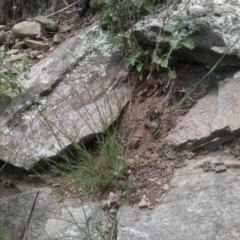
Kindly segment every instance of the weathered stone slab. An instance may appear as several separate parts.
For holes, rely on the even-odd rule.
[[[240,96],[238,93],[240,90],[240,76],[235,78],[230,78],[218,84],[218,89],[211,92],[197,102],[189,111],[186,115],[178,119],[176,127],[172,129],[165,139],[180,147],[189,148],[211,141],[218,144],[218,145],[230,140],[233,138],[234,134],[237,134],[240,127],[240,122],[239,118],[240,114]],[[218,142],[214,140],[218,138]]]
[[[147,16],[136,24],[133,30],[136,37],[142,43],[155,46],[156,44],[156,36],[162,33],[169,35],[175,34],[174,33],[175,26],[182,20],[185,28],[191,32],[191,37],[194,41],[196,47],[192,50],[184,48],[179,49],[173,52],[182,56],[209,65],[213,65],[227,50],[227,54],[221,63],[222,66],[240,66],[240,46],[239,35],[237,30],[240,25],[240,18],[237,16],[240,9],[240,2],[212,0],[211,1],[191,0],[182,0],[180,4],[175,1],[171,1],[173,4],[170,10],[163,11],[162,10],[153,15]],[[215,14],[216,7],[220,7],[222,11],[221,14]],[[159,48],[169,48],[169,46],[165,44],[160,44]]]
[[[217,174],[213,172],[205,172],[197,166],[205,161],[212,161],[216,159],[224,161],[226,157],[220,156],[208,157],[199,161],[189,160],[187,167],[177,170],[171,182],[171,189],[156,209],[151,214],[148,209],[147,211],[139,210],[137,206],[132,207],[128,206],[124,206],[119,216],[118,233],[118,240],[147,240],[154,239],[163,240],[178,239],[176,240],[225,239],[231,239],[235,240],[240,239],[240,232],[239,228],[240,220],[240,180],[239,169],[229,169],[225,172]]]
[[[82,140],[87,141],[91,140],[95,134],[103,131],[117,118],[123,108],[129,100],[129,92],[127,84],[123,83],[128,73],[121,71],[121,57],[117,50],[114,50],[109,40],[112,37],[102,31],[97,25],[85,30],[70,39],[58,48],[48,57],[39,63],[32,67],[26,79],[20,80],[25,90],[22,95],[13,98],[12,103],[0,107],[0,159],[7,161],[15,166],[29,170],[37,164],[39,160],[55,156],[63,149],[71,144],[71,141],[78,141]]]
[[[71,240],[84,239],[102,239],[96,229],[96,225],[101,231],[105,223],[104,212],[102,211],[99,203],[87,203],[81,204],[74,200],[65,200],[61,202],[54,196],[49,188],[41,188],[38,192],[26,234],[26,240],[30,240],[34,239],[38,240],[61,239],[66,240],[73,239]],[[23,227],[30,211],[35,197],[35,193],[32,189],[22,193],[6,197],[0,198],[0,228],[5,237],[10,240],[20,239],[20,236],[23,231]]]

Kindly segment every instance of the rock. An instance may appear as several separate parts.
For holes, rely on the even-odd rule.
[[[224,161],[225,166],[228,168],[240,168],[240,161],[238,160],[234,160],[228,159]]]
[[[31,51],[29,55],[31,59],[32,58],[37,58],[41,53],[41,51],[36,50],[32,50],[34,51]]]
[[[16,39],[17,37],[22,38],[29,37],[33,39],[37,39],[35,38],[40,34],[42,36],[44,36],[44,30],[40,24],[39,23],[24,21],[17,24],[13,27],[13,33]]]
[[[31,40],[27,39],[25,41],[24,39],[24,44],[28,46],[30,48],[34,50],[36,50],[43,51],[48,49],[49,48],[49,44],[47,43],[43,43],[35,40]]]
[[[181,20],[184,24],[185,29],[190,30],[190,36],[193,40],[195,44],[195,48],[193,50],[182,48],[174,51],[174,53],[186,58],[201,62],[206,65],[212,66],[219,60],[223,53],[227,52],[226,58],[222,61],[220,65],[225,66],[240,66],[240,55],[238,54],[240,50],[240,41],[236,41],[239,37],[238,32],[234,30],[236,26],[240,26],[240,19],[235,18],[240,10],[239,2],[231,3],[225,2],[220,5],[223,10],[220,17],[220,12],[213,14],[212,15],[214,7],[218,5],[218,1],[211,1],[212,4],[204,6],[201,1],[191,0],[183,0],[178,5],[176,10],[171,13],[171,15],[166,24],[164,24],[167,14],[169,14],[168,10],[151,15],[145,17],[136,24],[133,29],[133,32],[137,40],[141,43],[147,45],[156,46],[156,38],[159,34],[161,32],[167,35],[174,35],[175,27],[179,22]],[[169,44],[160,43],[160,48],[169,49]],[[162,26],[164,27],[162,32]]]
[[[4,61],[11,63],[15,62],[22,59],[23,58],[27,57],[27,55],[23,53],[20,53],[16,55],[11,55],[11,58],[8,58]],[[0,122],[1,124],[1,119]]]
[[[11,55],[17,55],[20,51],[17,49],[12,49],[8,51],[7,50],[6,54]]]
[[[63,33],[63,32],[67,32],[71,31],[74,26],[73,24],[70,25],[66,24],[62,24],[64,25],[60,25],[59,30],[59,31]]]
[[[239,169],[229,169],[223,174],[216,174],[213,172],[205,172],[195,166],[206,161],[212,162],[216,157],[209,156],[200,160],[186,160],[187,166],[181,169],[177,169],[171,181],[171,186],[173,186],[162,200],[160,204],[150,213],[139,210],[137,206],[123,206],[118,217],[118,240],[140,240],[155,239],[170,240],[174,239],[181,240],[192,239],[196,240],[205,239],[229,239],[236,240],[240,238],[239,223],[240,225],[240,186]],[[217,159],[223,161],[227,157],[217,155]],[[138,221],[134,220],[138,215]]]
[[[64,36],[65,36],[64,33],[56,33],[53,38],[53,43],[58,44],[62,43],[62,41],[63,43],[65,39]]]
[[[24,42],[25,41],[21,41],[12,46],[12,49],[23,49],[24,47],[25,46],[26,46]]]
[[[222,8],[220,7],[215,7],[213,10],[213,14],[216,16],[221,16],[222,14]]]
[[[27,74],[26,79],[22,78],[21,83],[26,91],[19,96],[14,97],[10,103],[6,105],[0,105],[0,158],[15,166],[29,170],[43,161],[43,159],[53,157],[72,143],[71,139],[77,142],[81,141],[86,142],[91,140],[99,133],[106,130],[109,125],[115,121],[130,98],[129,89],[126,81],[128,74],[122,70],[121,60],[122,58],[120,51],[114,50],[109,40],[111,36],[106,33],[102,32],[98,24],[82,31],[64,43],[47,57],[37,64],[33,66]],[[92,39],[91,43],[88,38]]]
[[[32,213],[26,234],[26,239],[46,240],[51,239],[78,239],[83,238],[88,239],[101,239],[100,234],[96,229],[96,225],[101,231],[102,225],[105,221],[104,212],[100,210],[99,203],[86,203],[80,204],[75,200],[65,200],[61,203],[57,197],[53,195],[51,190],[48,188],[41,188],[38,192],[35,205]],[[25,222],[29,213],[35,194],[32,190],[30,189],[22,193],[10,196],[0,198],[0,207],[1,211],[0,220],[0,228],[4,235],[9,239],[19,239],[21,233]]]
[[[59,29],[58,24],[54,22],[54,21],[43,16],[38,16],[33,19],[38,23],[40,23],[43,27],[44,28],[49,31],[53,32],[57,32]]]
[[[10,32],[7,32],[5,35],[6,42],[7,42],[9,46],[11,46],[15,44],[15,39],[14,35]]]
[[[216,166],[215,171],[217,173],[225,172],[227,169],[225,165],[218,165],[220,166]]]
[[[212,139],[214,149],[222,143],[232,140],[234,136],[240,128],[239,116],[240,112],[239,105],[240,97],[238,93],[240,90],[240,77],[235,78],[230,78],[223,81],[218,84],[218,89],[214,90],[198,101],[189,111],[186,115],[178,119],[176,127],[172,129],[165,139],[171,142],[181,148],[190,148],[201,145],[207,146],[206,144],[211,142]]]
[[[144,198],[142,198],[138,206],[140,209],[147,208],[148,206],[148,200]]]
[[[0,25],[0,31],[4,30],[4,32],[7,28],[7,26],[5,25]]]

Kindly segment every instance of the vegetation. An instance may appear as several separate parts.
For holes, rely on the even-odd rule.
[[[19,94],[23,91],[19,82],[19,75],[27,71],[27,65],[28,61],[27,58],[23,58],[19,61],[18,65],[10,64],[4,61],[6,55],[2,54],[1,58],[2,60],[0,68],[0,104],[3,103],[7,103],[11,101],[11,98],[10,93]]]

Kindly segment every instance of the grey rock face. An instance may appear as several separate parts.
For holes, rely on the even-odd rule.
[[[175,10],[174,6],[168,11],[162,11],[152,16],[147,16],[136,24],[133,30],[135,35],[139,42],[146,44],[156,46],[156,38],[160,33],[164,33],[167,35],[174,35],[175,27],[181,20],[184,24],[184,28],[190,31],[190,36],[193,40],[195,44],[195,48],[191,50],[183,48],[174,51],[175,53],[183,57],[197,61],[209,65],[213,65],[221,57],[223,53],[228,52],[225,58],[221,63],[222,66],[240,66],[240,60],[239,53],[240,45],[239,36],[236,29],[240,27],[240,18],[237,16],[240,9],[239,1],[234,2],[213,0],[205,2],[194,0],[184,0],[179,4]],[[217,6],[221,7],[222,12],[221,15],[214,15],[214,10]],[[169,46],[165,44],[160,44],[159,48],[169,48]]]
[[[61,239],[66,240],[73,239],[71,240],[84,239],[100,239],[100,233],[96,231],[96,226],[102,231],[105,219],[99,203],[88,203],[80,204],[73,200],[66,200],[61,203],[52,193],[52,191],[48,188],[43,188],[39,190],[26,233],[26,240],[30,240],[34,239],[38,240]],[[22,193],[11,196],[0,198],[0,229],[7,238],[9,240],[14,240],[19,239],[24,225],[31,208],[35,194],[32,189]]]
[[[212,161],[216,159],[225,160],[222,156],[209,157],[198,161],[188,161],[188,166],[184,168],[177,170],[171,182],[172,187],[158,207],[151,213],[139,210],[137,206],[132,207],[124,206],[119,216],[118,235],[118,240],[149,240],[153,239],[162,240],[190,240],[194,239],[198,240],[203,239],[231,239],[236,240],[240,238],[239,223],[240,225],[240,182],[239,169],[229,169],[225,172],[217,174],[213,172],[205,172],[197,166],[205,161]]]
[[[120,53],[114,50],[109,41],[110,36],[102,32],[98,26],[94,26],[91,28],[83,31],[66,42],[48,57],[31,68],[26,79],[21,80],[24,90],[23,94],[14,98],[10,104],[0,107],[0,158],[18,167],[27,169],[28,170],[35,166],[41,159],[55,156],[63,149],[71,144],[71,140],[78,141],[89,141],[98,133],[104,131],[118,116],[123,108],[129,100],[129,92],[127,84],[124,82],[127,76],[126,72],[122,71]]]
[[[186,148],[190,148],[205,143],[209,142],[209,146],[215,144],[215,149],[221,144],[232,139],[239,129],[240,127],[239,117],[240,111],[239,107],[240,97],[238,93],[240,90],[240,78],[237,77],[218,83],[218,89],[211,92],[197,102],[189,111],[186,115],[178,119],[176,127],[172,129],[166,138],[166,140],[171,142],[179,147]],[[217,138],[219,138],[217,142]]]

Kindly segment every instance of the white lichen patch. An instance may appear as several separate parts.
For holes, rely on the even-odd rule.
[[[100,64],[98,70],[98,71],[99,76],[103,77],[106,76],[107,72],[106,74],[106,68],[107,66],[103,64]]]
[[[99,25],[97,25],[92,28],[89,31],[85,36],[82,43],[88,45],[90,49],[98,49],[103,56],[110,57],[112,54],[112,52],[118,50],[117,48],[113,46],[112,41],[113,35],[112,33],[107,31],[103,31]]]
[[[4,134],[9,134],[10,133],[10,129],[7,127],[5,126],[1,128],[0,132],[2,132]]]
[[[42,105],[46,103],[46,98],[42,98],[38,96],[36,96],[35,101],[35,105],[34,105],[30,108],[31,109],[22,113],[22,119],[27,120],[35,118],[35,117],[41,110]]]

